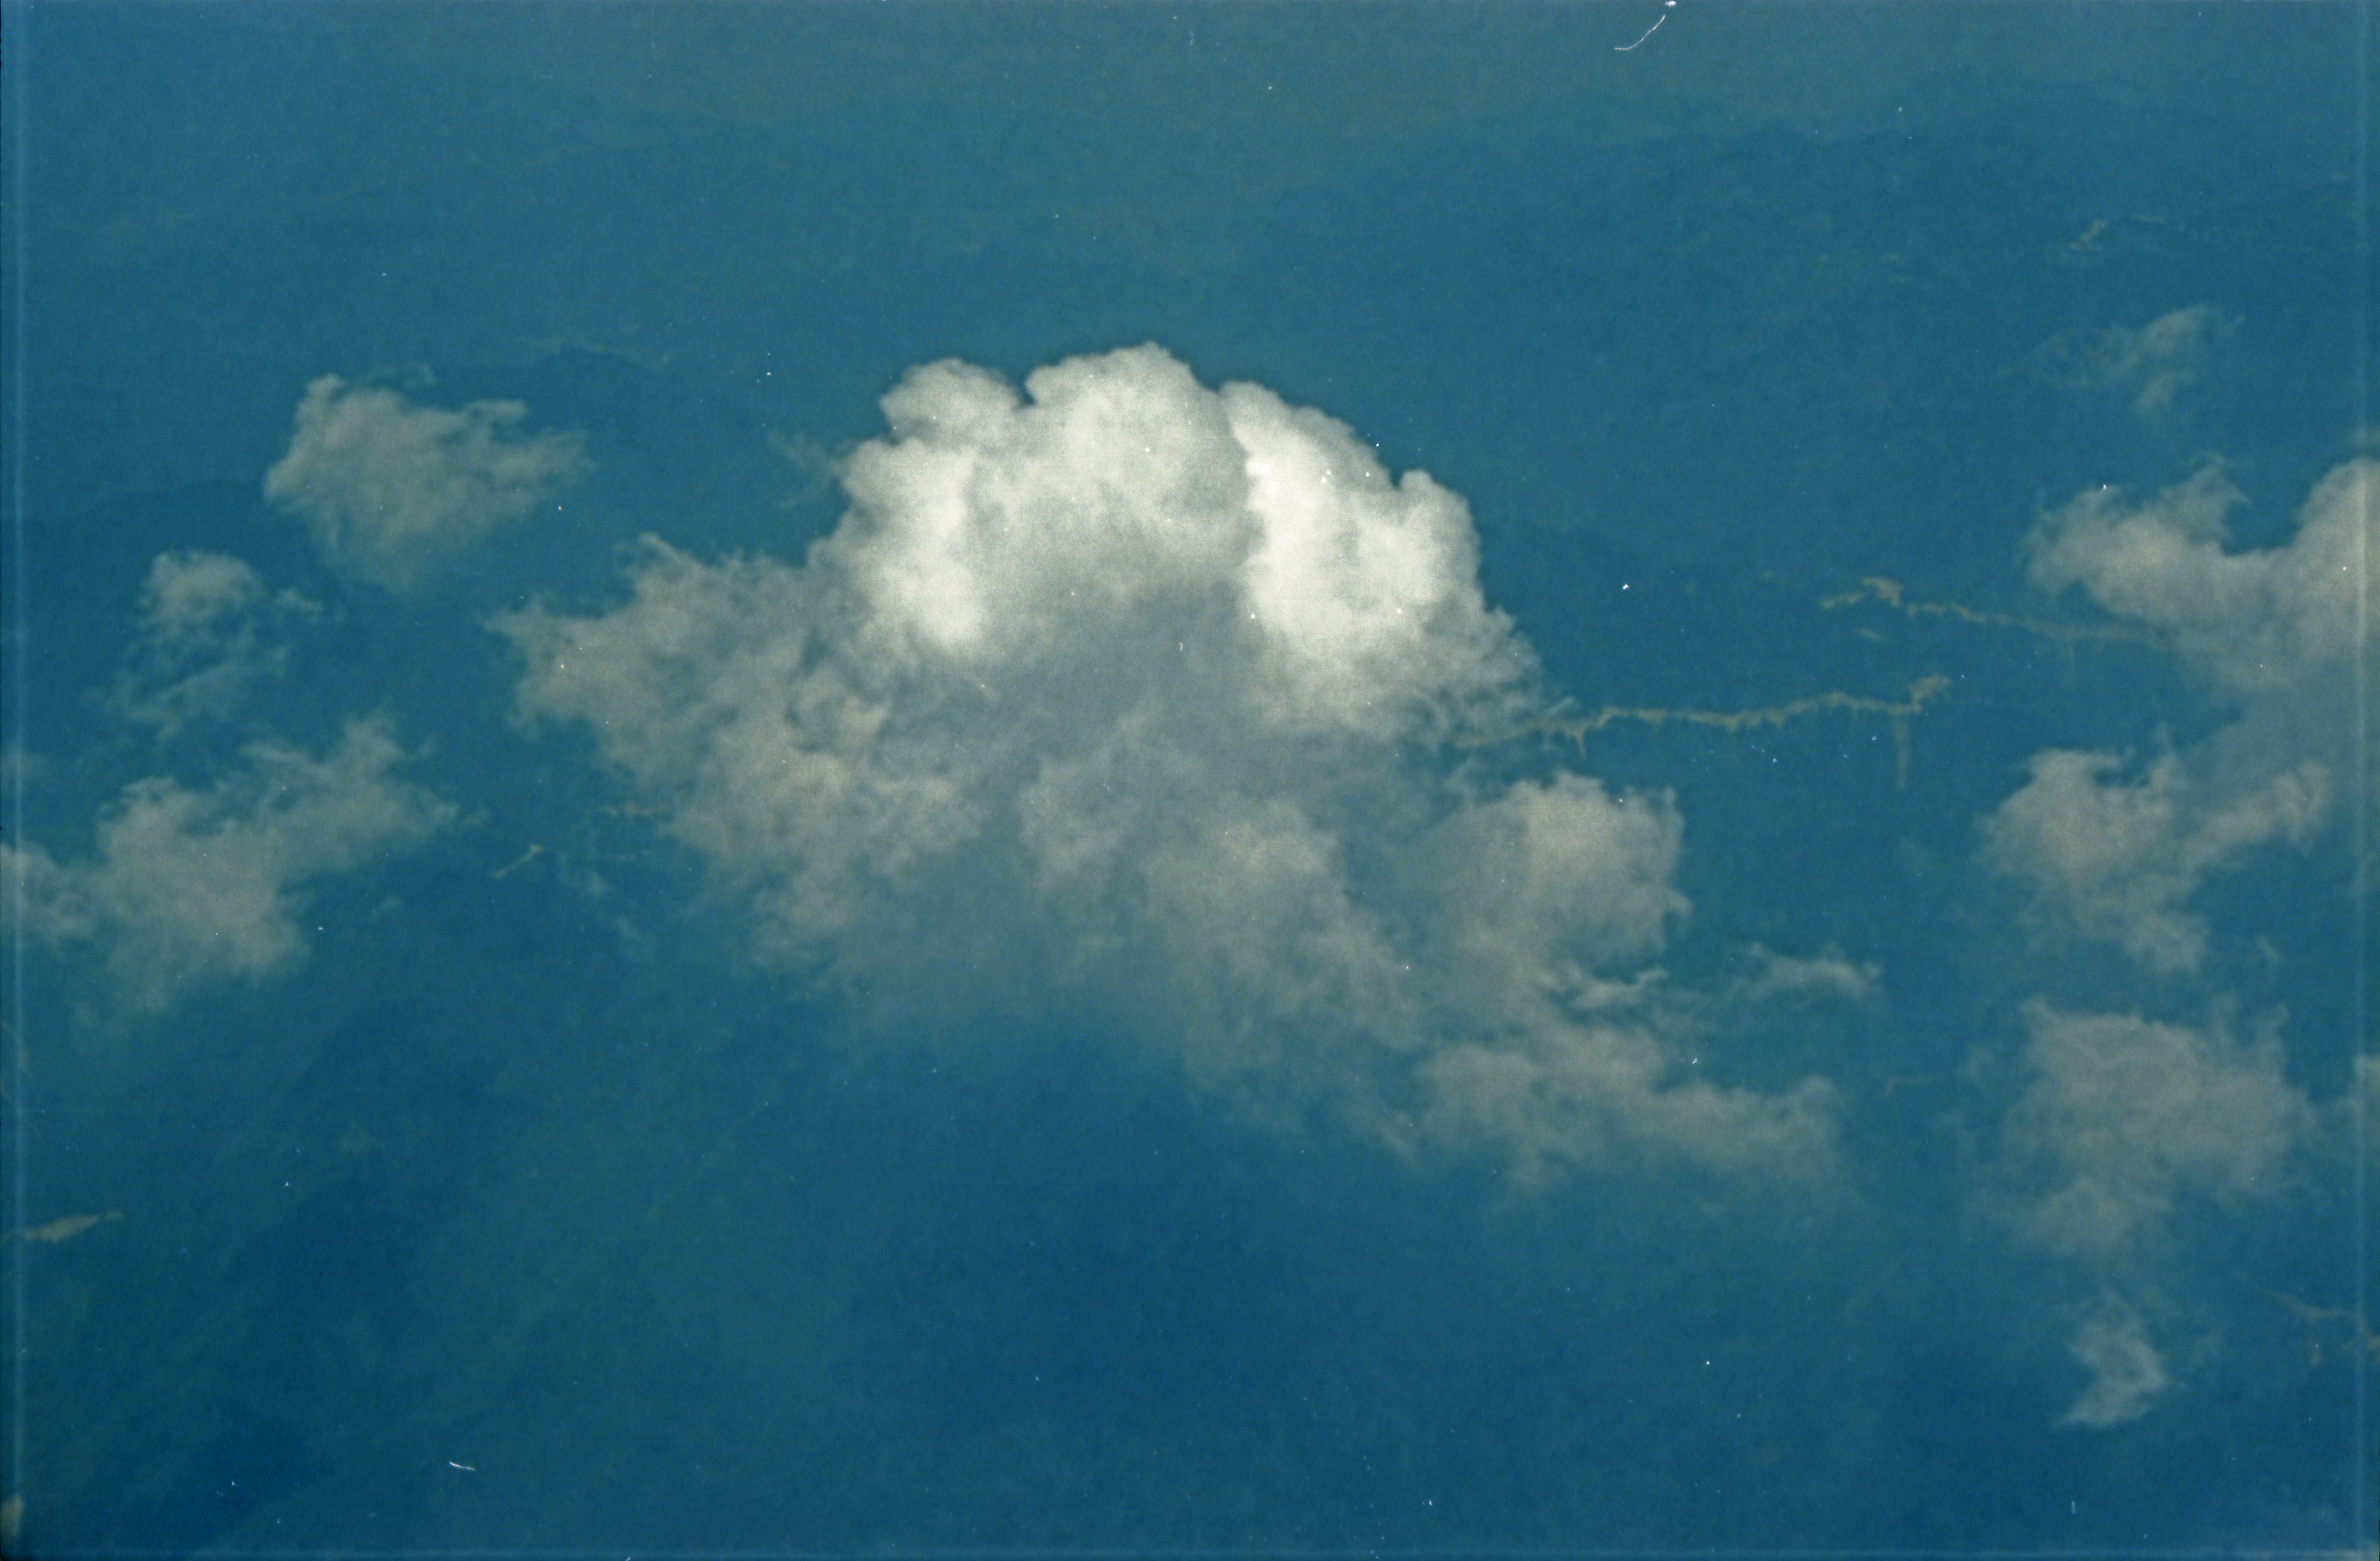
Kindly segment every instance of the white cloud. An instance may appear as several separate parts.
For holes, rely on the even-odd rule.
[[[798,569],[764,557],[705,563],[651,542],[624,605],[592,618],[534,610],[498,620],[528,659],[518,698],[528,715],[589,722],[607,755],[753,905],[769,950],[880,998],[927,992],[1095,1010],[1258,1109],[1293,1115],[1324,1102],[1397,1145],[1482,1138],[1529,1163],[1591,1158],[1618,1142],[1658,1143],[1709,1163],[1809,1168],[1824,1161],[1832,1118],[1823,1085],[1778,1097],[1670,1081],[1673,1060],[1655,1013],[1610,998],[1642,982],[1683,900],[1671,884],[1683,826],[1667,797],[1617,796],[1576,774],[1497,787],[1448,766],[1434,743],[1507,730],[1537,696],[1527,647],[1478,591],[1474,535],[1462,500],[1417,472],[1395,481],[1345,426],[1248,384],[1208,390],[1162,350],[1148,347],[1045,367],[1018,390],[983,370],[947,361],[915,370],[883,402],[892,430],[845,461],[851,510]]]
[[[95,859],[59,864],[36,846],[14,854],[7,862],[11,892],[27,934],[46,944],[98,943],[117,1000],[129,1010],[157,1012],[194,985],[230,977],[261,978],[285,972],[302,959],[307,941],[298,921],[303,884],[420,842],[451,818],[453,809],[388,774],[405,755],[375,722],[355,722],[328,754],[319,759],[274,744],[250,746],[242,771],[209,790],[197,792],[164,776],[135,782],[100,820]]]
[[[253,569],[243,561],[227,555],[192,552],[175,552],[157,555],[143,587],[140,621],[146,636],[166,643],[213,637],[225,620],[252,613],[263,599],[262,584]]]
[[[269,596],[255,571],[242,560],[220,554],[171,551],[154,558],[141,592],[139,637],[113,689],[109,706],[127,720],[153,728],[161,739],[171,739],[195,722],[223,720],[237,712],[260,686],[285,674],[289,650],[272,631],[290,619],[310,616],[319,609],[291,591]]]
[[[2031,779],[1986,822],[1986,858],[1997,870],[2026,876],[2085,935],[2114,943],[2152,971],[2175,974],[2200,967],[2209,933],[2204,919],[2182,909],[2205,875],[2258,846],[2276,841],[2302,844],[2325,818],[2330,798],[2326,769],[2311,760],[2258,778],[2253,790],[2194,782],[2180,755],[2165,752],[2136,781],[2123,778],[2124,763],[2117,754],[2046,750],[2031,761]]]
[[[2243,554],[2224,550],[2224,520],[2242,498],[2214,464],[2144,506],[2130,506],[2112,490],[2092,490],[2042,521],[2030,541],[2033,582],[2052,591],[2078,585],[2106,609],[2164,629],[2180,653],[2240,718],[2186,751],[2164,753],[2135,779],[2112,753],[2051,750],[2034,757],[2031,780],[1986,822],[1986,858],[1998,870],[2032,879],[2046,904],[2087,935],[2114,942],[2152,970],[2169,974],[2199,968],[2210,931],[2204,920],[2183,909],[2205,877],[2266,842],[2309,843],[2331,818],[2337,776],[2372,763],[2374,752],[2354,748],[2357,663],[2370,657],[2373,629],[2360,595],[2380,553],[2380,462],[2353,460],[2326,474],[2303,505],[2299,530],[2288,546]]]
[[[2298,689],[2352,658],[2372,632],[2360,595],[2380,554],[2380,460],[2344,463],[2323,478],[2301,508],[2300,529],[2289,546],[2248,553],[2225,551],[2226,518],[2244,499],[2215,463],[2144,505],[2128,507],[2116,489],[2091,489],[2043,519],[2029,540],[2032,582],[2052,592],[2077,586],[2109,611],[2165,628],[2180,652],[2220,689],[2240,698]]]
[[[314,381],[298,409],[290,449],[265,477],[264,496],[304,518],[326,561],[346,573],[399,591],[496,530],[551,502],[556,490],[589,469],[580,436],[567,433],[518,433],[526,410],[517,401],[480,401],[453,411],[415,406],[391,389],[351,386],[333,374]]]
[[[2137,506],[2111,489],[2090,490],[2040,521],[2028,541],[2033,584],[2051,592],[2076,587],[2105,610],[2156,628],[2212,700],[2222,725],[2139,763],[2115,752],[2052,749],[2034,755],[2028,780],[1984,823],[1985,863],[2032,884],[2045,924],[2119,947],[2144,973],[2161,980],[2202,972],[2218,937],[2243,950],[2280,929],[2217,923],[2200,894],[2210,876],[2247,867],[2260,848],[2315,846],[2375,757],[2357,721],[2358,687],[2373,645],[2360,601],[2374,555],[2375,462],[2356,459],[2331,470],[2311,491],[2288,544],[2252,552],[2227,549],[2227,521],[2245,500],[2216,463]],[[2233,1204],[2277,1191],[2294,1157],[2329,1143],[2350,1103],[2317,1105],[2286,1078],[2277,1021],[2244,1045],[2224,1032],[2115,1012],[2084,1013],[2037,1000],[2026,1006],[2031,1081],[2003,1123],[2000,1208],[2022,1241],[2132,1284],[2173,1251],[2174,1214],[2187,1198]],[[2092,1380],[2064,1417],[2067,1423],[2105,1428],[2138,1419],[2172,1389],[2171,1375],[2135,1313],[2109,1301],[2069,1342]],[[2157,323],[2136,354],[2145,412],[2164,396],[2157,365],[2190,364],[2212,323],[2186,313]]]
[[[1139,652],[1186,651],[1189,634],[1239,658],[1269,724],[1375,737],[1439,735],[1456,718],[1493,713],[1527,665],[1508,620],[1485,609],[1475,580],[1475,544],[1463,502],[1417,472],[1392,485],[1370,450],[1342,424],[1248,384],[1208,393],[1160,348],[1147,347],[1039,369],[1019,392],[986,371],[949,361],[917,369],[883,400],[892,437],[862,445],[844,470],[855,506],[820,555],[866,611],[869,654],[939,657],[947,668],[1012,669],[1083,660],[1059,634],[1120,637]],[[1231,613],[1231,635],[1213,616]]]
[[[2004,1150],[2013,1173],[2035,1188],[2015,1217],[2027,1238],[2070,1256],[2103,1258],[2126,1252],[2157,1232],[2184,1190],[2228,1201],[2273,1193],[2285,1159],[2308,1135],[2315,1120],[2306,1097],[2283,1076],[2278,1041],[2268,1033],[2252,1045],[2239,1044],[2219,1031],[2156,1022],[2133,1015],[2075,1013],[2037,1001],[2026,1006],[2033,1080],[2008,1119]]]
[[[1422,1063],[1430,1095],[1422,1128],[1429,1138],[1454,1143],[1485,1142],[1506,1150],[1524,1182],[1540,1181],[1565,1165],[1607,1165],[1617,1151],[1663,1145],[1705,1166],[1723,1171],[1818,1170],[1830,1164],[1839,1097],[1831,1084],[1813,1078],[1779,1095],[1755,1095],[1694,1079],[1670,1083],[1675,1061],[1654,1026],[1548,1012],[1533,1023],[1486,1042],[1451,1043],[1435,1050]]]
[[[2119,1303],[2109,1303],[2096,1315],[2082,1323],[2070,1341],[2070,1353],[2091,1372],[2092,1380],[2060,1421],[2101,1430],[2132,1421],[2146,1413],[2175,1384],[2138,1315]]]
[[[1684,915],[1689,904],[1670,883],[1682,842],[1682,821],[1669,797],[1612,799],[1597,782],[1560,773],[1547,784],[1520,780],[1495,800],[1465,806],[1440,824],[1433,840],[1439,893],[1463,913],[1457,934],[1462,957],[1489,969],[1497,984],[1575,988],[1589,970],[1628,966],[1659,951],[1669,919]]]

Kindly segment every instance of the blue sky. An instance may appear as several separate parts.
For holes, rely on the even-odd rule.
[[[2369,12],[2356,7],[1716,6],[10,8],[8,921],[15,1325],[10,1522],[40,1554],[352,1549],[1842,1549],[2370,1552],[2373,1052]]]

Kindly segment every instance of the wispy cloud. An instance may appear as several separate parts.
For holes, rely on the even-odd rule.
[[[2155,419],[2171,410],[2180,396],[2201,380],[2218,343],[2237,330],[2237,319],[2204,302],[2176,309],[2139,327],[2116,327],[2104,333],[2088,358],[2081,377],[2085,384],[2109,386],[2131,395],[2135,411],[2144,419]]]
[[[2143,1417],[2175,1384],[2140,1317],[2119,1302],[2110,1302],[2078,1326],[2070,1341],[2070,1353],[2092,1373],[2088,1385],[2063,1417],[2062,1422],[2102,1430]]]
[[[225,720],[248,704],[260,687],[285,675],[290,647],[276,630],[319,613],[317,605],[293,591],[268,592],[253,568],[241,559],[219,554],[183,551],[162,554],[153,560],[140,595],[140,633],[110,695],[110,708],[128,721],[152,728],[161,739],[171,739],[194,724]]]

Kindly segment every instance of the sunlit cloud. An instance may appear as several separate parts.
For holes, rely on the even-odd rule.
[[[1318,1107],[1402,1150],[1475,1143],[1536,1168],[1648,1150],[1710,1165],[1816,1170],[1831,1152],[1833,1093],[1818,1080],[1776,1096],[1686,1079],[1656,1005],[1614,995],[1648,991],[1665,939],[1688,909],[1673,882],[1685,826],[1673,800],[1560,772],[1508,782],[1451,758],[1452,739],[1503,734],[1548,707],[1525,643],[1477,587],[1475,536],[1463,499],[1416,471],[1396,479],[1346,426],[1247,384],[1209,390],[1161,349],[1148,347],[1045,367],[1017,386],[953,361],[917,369],[883,401],[891,430],[844,462],[850,510],[799,567],[759,555],[707,562],[650,541],[620,605],[591,617],[536,609],[496,620],[526,659],[518,702],[528,717],[588,723],[606,757],[748,908],[763,955],[877,1005],[931,990],[960,1007],[1091,1014],[1262,1115],[1292,1119]]]
[[[517,401],[478,401],[455,410],[416,406],[392,389],[356,386],[332,374],[313,381],[298,409],[290,448],[265,476],[264,496],[305,521],[324,558],[343,573],[401,591],[489,534],[550,504],[561,487],[590,470],[580,436],[568,433],[521,433],[527,409]]]

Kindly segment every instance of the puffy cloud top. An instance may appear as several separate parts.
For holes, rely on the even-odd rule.
[[[1147,347],[1038,370],[1024,394],[980,368],[947,361],[917,370],[883,401],[892,437],[862,445],[844,470],[855,504],[844,526],[820,551],[866,606],[873,649],[990,671],[1077,658],[1080,637],[1126,635],[1187,652],[1188,638],[1249,654],[1265,717],[1278,724],[1377,737],[1435,735],[1517,681],[1526,661],[1505,616],[1487,610],[1475,581],[1475,542],[1463,502],[1419,472],[1392,484],[1372,453],[1343,424],[1245,384],[1209,394],[1161,348]]]
[[[1708,1162],[1818,1165],[1830,1131],[1823,1086],[1783,1098],[1672,1084],[1658,1021],[1599,998],[1655,955],[1685,903],[1671,884],[1683,825],[1666,797],[1619,797],[1574,774],[1495,787],[1446,761],[1431,744],[1509,728],[1538,695],[1526,646],[1477,589],[1475,537],[1463,501],[1419,472],[1394,481],[1348,428],[1250,384],[1208,390],[1160,348],[1147,347],[1044,367],[1018,389],[981,369],[949,361],[914,371],[883,402],[890,429],[844,462],[850,510],[798,568],[760,556],[706,563],[651,542],[624,604],[590,618],[536,609],[498,620],[528,660],[518,696],[527,713],[589,722],[607,755],[753,905],[769,948],[872,994],[931,991],[1090,1012],[1264,1109],[1329,1102],[1394,1143],[1481,1136],[1533,1161],[1580,1158],[1614,1140],[1653,1139]]]
[[[391,389],[352,386],[334,374],[314,380],[297,410],[291,448],[265,475],[264,496],[304,519],[326,559],[343,571],[393,589],[407,588],[426,572],[504,525],[518,520],[550,500],[559,486],[589,470],[581,438],[571,433],[519,433],[516,429],[528,414],[517,401],[480,401],[453,411],[416,406]]]

